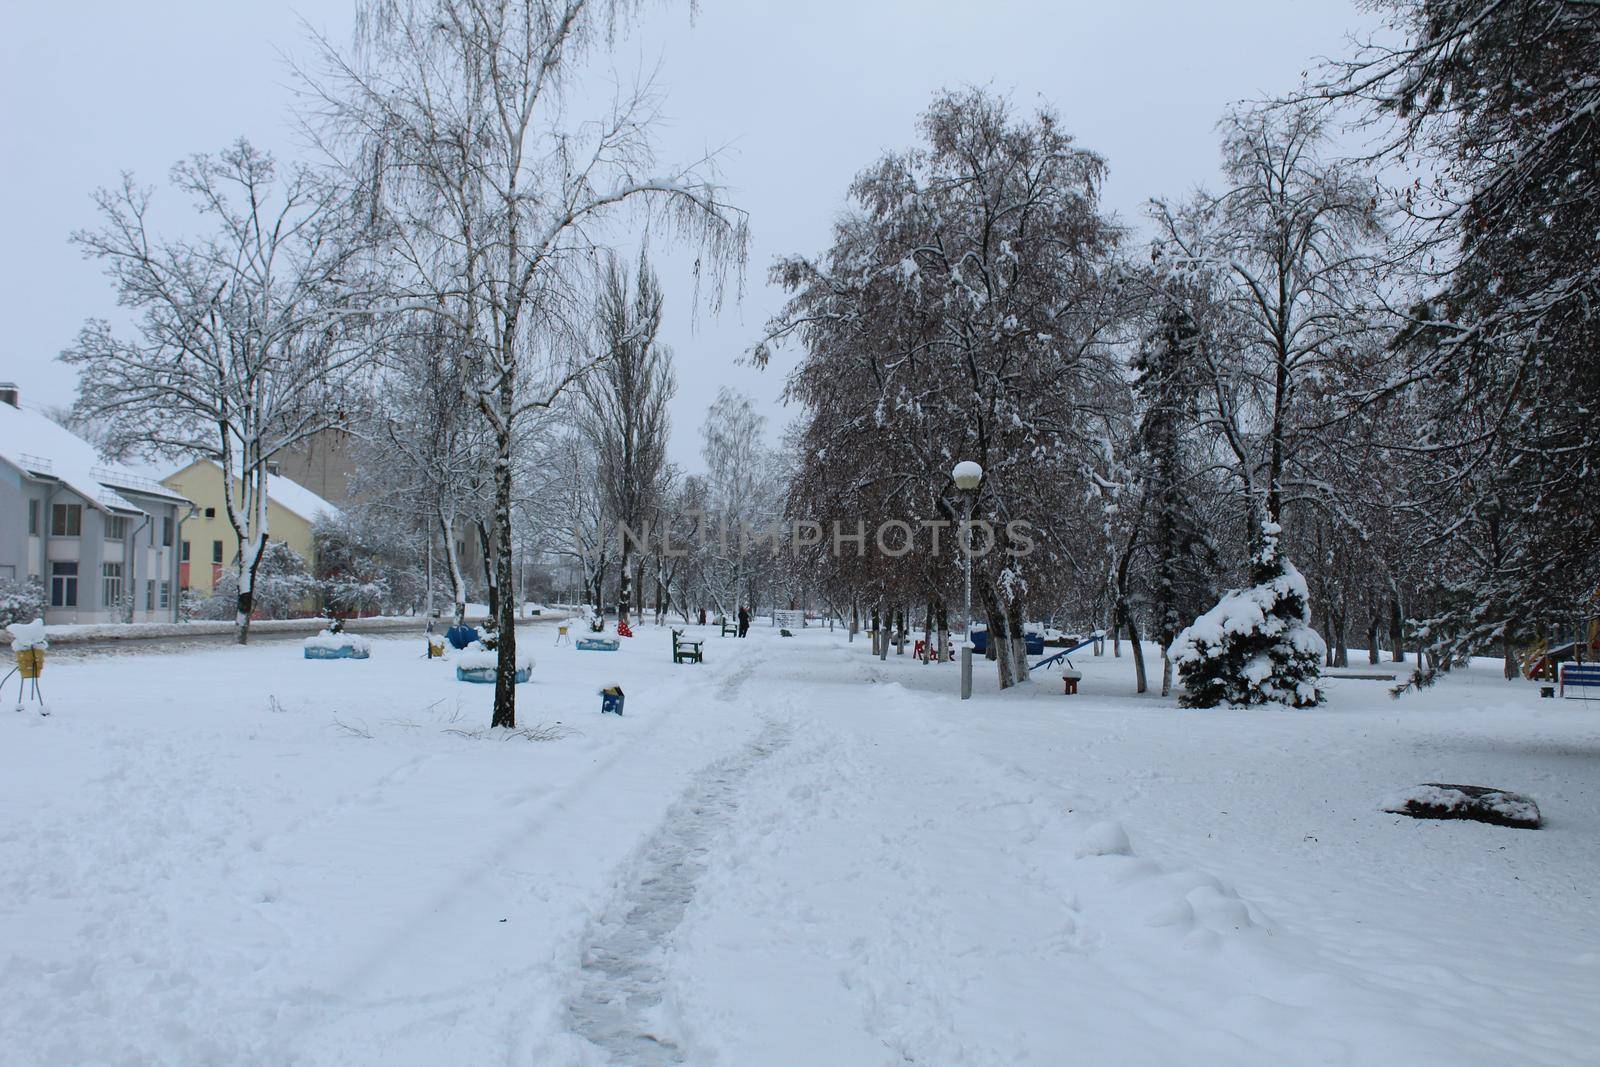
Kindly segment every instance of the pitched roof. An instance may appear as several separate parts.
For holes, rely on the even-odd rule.
[[[269,473],[267,488],[268,499],[309,522],[313,522],[320,514],[336,519],[343,515],[340,509],[311,490],[284,476]],[[194,464],[190,464],[167,473],[163,480],[168,481]],[[208,464],[213,468],[221,469],[215,460],[198,461]]]
[[[0,458],[31,477],[61,481],[93,505],[105,510],[144,513],[144,509],[124,494],[153,496],[174,502],[188,502],[182,495],[122,464],[108,463],[100,459],[94,446],[41,413],[0,402]]]

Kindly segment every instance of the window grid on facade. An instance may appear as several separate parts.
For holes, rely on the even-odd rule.
[[[76,607],[78,590],[78,563],[74,561],[52,561],[51,566],[51,607]]]
[[[51,536],[60,537],[80,537],[82,505],[57,503],[52,506]]]
[[[121,563],[102,563],[102,605],[108,609],[116,607],[123,597],[123,569]]]

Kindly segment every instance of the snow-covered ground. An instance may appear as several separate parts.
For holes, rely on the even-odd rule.
[[[1066,698],[1055,675],[1002,695],[982,668],[974,701],[955,700],[956,667],[871,658],[867,645],[811,628],[788,640],[759,625],[743,643],[705,627],[707,664],[672,666],[667,631],[645,626],[615,654],[554,647],[553,625],[518,631],[538,664],[520,694],[522,722],[554,740],[482,737],[492,687],[461,683],[414,638],[375,638],[370,660],[306,661],[293,643],[48,662],[42,681],[54,714],[0,716],[0,1064],[433,1064],[1594,1063],[1600,1032],[1600,704],[1539,700],[1533,686],[1503,683],[1489,664],[1396,703],[1378,682],[1334,680],[1329,706],[1312,711],[1179,712],[1170,701],[1131,695],[1131,662],[1081,653],[1082,695]],[[1407,819],[1377,810],[1389,793],[1425,780],[1498,786],[1533,795],[1547,819],[1539,831]],[[601,716],[596,690],[616,682],[627,692],[625,716]]]

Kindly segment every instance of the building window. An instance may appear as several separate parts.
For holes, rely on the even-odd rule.
[[[52,561],[51,566],[51,607],[76,607],[78,590],[78,563],[74,561]]]
[[[106,539],[110,541],[123,541],[126,536],[128,520],[125,516],[111,516],[107,518],[106,529]]]
[[[37,536],[39,533],[39,523],[40,501],[31,498],[28,502],[28,532],[30,536]]]
[[[155,586],[156,584],[154,580],[147,580],[146,587],[146,611],[153,611],[155,606]]]
[[[159,606],[162,610],[170,607],[170,582],[164,580],[160,583],[159,590]]]
[[[103,563],[102,568],[102,577],[103,589],[102,602],[104,607],[113,608],[121,601],[123,594],[123,568],[121,563]]]
[[[76,537],[81,535],[82,505],[57,503],[52,506],[51,536],[60,537]]]
[[[171,515],[162,517],[162,545],[165,547],[171,547],[173,543],[174,530],[173,519]]]
[[[223,542],[220,540],[213,540],[212,559],[213,564],[220,565],[223,561]]]
[[[207,519],[214,519],[216,515],[216,509],[213,507],[208,507],[204,509],[204,517]]]
[[[180,562],[187,563],[190,559],[190,542],[187,540],[181,542],[180,553]]]

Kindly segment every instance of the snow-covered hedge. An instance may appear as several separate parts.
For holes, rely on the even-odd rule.
[[[1277,551],[1281,528],[1275,523],[1263,522],[1259,548],[1252,560],[1252,587],[1228,592],[1218,603],[1177,636],[1170,652],[1186,690],[1179,702],[1190,707],[1279,703],[1300,707],[1316,706],[1325,698],[1318,684],[1325,650],[1324,642],[1309,625],[1308,587],[1302,575]]]
[[[0,629],[15,623],[30,621],[42,617],[46,606],[44,587],[37,579],[16,579],[7,577],[0,579]]]
[[[325,629],[319,633],[304,639],[302,646],[306,648],[318,648],[332,650],[351,648],[358,651],[370,653],[372,644],[366,637],[346,632],[334,632]]]

